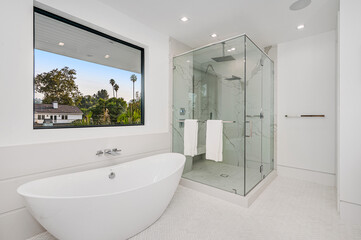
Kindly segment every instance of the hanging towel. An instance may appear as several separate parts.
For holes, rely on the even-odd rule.
[[[206,159],[211,160],[213,160],[217,162],[221,162],[223,160],[222,155],[223,157],[223,121],[221,120],[209,120],[207,121],[206,140]]]
[[[184,122],[184,155],[190,156],[194,157],[193,156],[197,155],[197,151],[198,133],[198,120],[194,119],[186,119]]]

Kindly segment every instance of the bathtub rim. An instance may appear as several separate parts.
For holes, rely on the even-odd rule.
[[[120,163],[114,165],[82,171],[64,174],[48,177],[37,179],[23,184],[19,186],[16,190],[17,193],[22,196],[25,197],[41,199],[81,199],[96,198],[112,196],[126,193],[138,190],[160,182],[174,175],[180,170],[184,168],[185,163],[186,159],[185,155],[179,153],[175,153],[169,152],[171,153],[165,153],[153,155],[146,157],[129,161],[128,162]],[[156,182],[152,182],[138,187],[131,188],[121,191],[117,191],[105,194],[86,195],[78,196],[51,196],[35,194],[25,193],[21,190],[28,185],[34,184],[36,182],[41,181],[45,179],[54,178],[62,176],[80,173],[84,173],[100,169],[106,169],[114,167],[125,164],[130,164],[135,161],[153,157],[161,155],[168,155],[166,154],[177,155],[182,158],[183,161],[182,164],[173,171],[168,174],[167,176],[157,180]]]

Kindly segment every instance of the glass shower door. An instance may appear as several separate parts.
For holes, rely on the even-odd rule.
[[[273,63],[253,42],[246,38],[246,77],[247,81],[246,86],[246,114],[245,119],[246,123],[245,138],[246,159],[245,168],[245,189],[247,194],[253,188],[266,176],[273,170],[273,141],[274,143],[273,121],[274,117],[273,110]]]
[[[274,97],[273,74],[273,62],[268,58],[264,58],[263,63],[262,69],[263,73],[262,84],[262,108],[263,112],[262,127],[262,176],[263,178],[269,174],[273,170],[274,166],[274,127],[273,129],[274,121],[274,100],[273,102]]]
[[[245,134],[245,193],[247,193],[262,180],[261,167],[262,169],[262,120],[263,116],[262,109],[262,82],[263,74],[262,63],[263,59],[262,52],[246,37],[246,60],[245,64],[246,74],[246,99]]]

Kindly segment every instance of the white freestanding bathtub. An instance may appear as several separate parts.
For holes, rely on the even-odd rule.
[[[172,198],[179,183],[185,161],[185,156],[175,153],[165,153],[109,167],[82,172],[46,178],[27,183],[19,187],[17,191],[20,195],[24,196],[27,208],[31,213],[52,235],[61,240],[117,240],[126,239],[142,231],[156,221],[162,214],[167,207]]]

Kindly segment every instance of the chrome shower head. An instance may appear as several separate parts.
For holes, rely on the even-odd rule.
[[[233,77],[226,78],[224,79],[230,81],[237,80],[241,80],[241,78],[237,76],[233,75],[231,76]]]
[[[212,58],[212,59],[217,62],[222,62],[235,60],[235,58],[233,56],[229,55],[227,56],[218,57]]]
[[[225,42],[222,42],[223,56],[219,57],[212,58],[214,61],[219,62],[232,61],[236,59],[233,56],[229,55],[226,56],[225,53]]]

